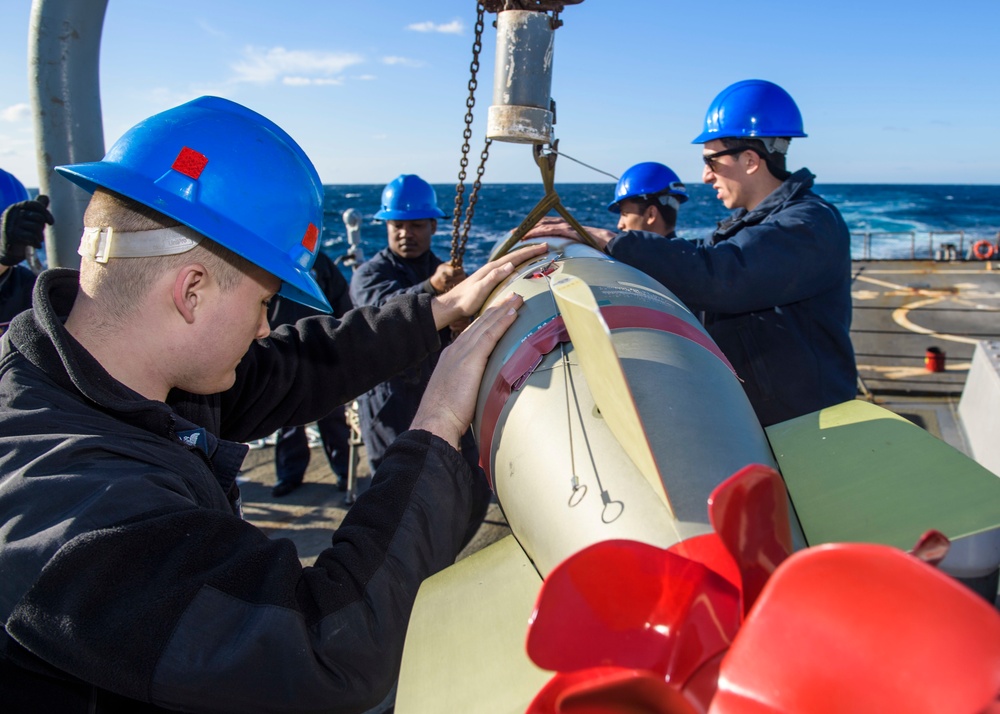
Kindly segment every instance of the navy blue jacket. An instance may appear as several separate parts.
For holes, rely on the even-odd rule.
[[[24,265],[11,266],[0,278],[0,336],[6,329],[7,325],[15,315],[31,307],[31,296],[36,277],[33,271]]]
[[[707,244],[632,230],[613,238],[606,250],[612,257],[639,268],[671,290],[695,312],[704,312],[705,327],[735,368],[759,420],[766,426],[855,398],[857,386],[856,363],[849,333],[852,316],[850,234],[837,208],[811,191],[814,175],[801,168],[750,212],[740,209],[720,225]]]
[[[373,469],[378,467],[386,450],[399,434],[407,430],[416,412],[439,355],[437,351],[423,360],[377,386],[359,398],[359,418],[368,458]],[[411,260],[400,258],[387,247],[359,266],[353,274],[350,287],[350,299],[355,306],[380,306],[400,294],[435,295],[430,283],[430,278],[442,261],[429,250],[419,258]],[[450,341],[450,329],[438,332],[443,347]]]
[[[236,478],[248,447],[240,443],[269,434],[286,423],[307,423],[440,347],[428,296],[413,296],[350,312],[341,320],[319,315],[282,327],[252,345],[238,367],[234,386],[220,395],[199,395],[173,390],[165,403],[146,399],[112,378],[61,324],[76,297],[78,276],[73,270],[49,270],[38,276],[32,311],[18,315],[0,343],[0,683],[0,712],[140,712],[170,710],[217,712],[361,712],[381,700],[396,678],[410,610],[421,580],[454,561],[473,516],[473,480],[465,460],[445,441],[425,431],[408,431],[394,443],[370,487],[359,498],[312,567],[302,567],[290,540],[270,539],[240,516]]]
[[[420,362],[378,385],[358,399],[359,422],[371,470],[379,468],[390,447],[400,435],[408,430],[438,360],[440,350],[423,358]],[[430,278],[442,261],[429,250],[422,256],[411,260],[400,258],[387,247],[357,268],[351,279],[350,297],[356,306],[380,306],[403,295],[435,295]],[[491,496],[485,473],[479,465],[479,452],[471,428],[462,435],[460,451],[473,473],[473,516],[462,543],[467,544],[475,534],[488,508]],[[438,332],[442,348],[451,342],[451,329],[446,328]]]

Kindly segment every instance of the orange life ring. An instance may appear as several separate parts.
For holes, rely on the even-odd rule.
[[[994,245],[989,241],[984,239],[978,241],[972,245],[972,252],[975,257],[980,260],[988,260],[993,257],[995,250]]]

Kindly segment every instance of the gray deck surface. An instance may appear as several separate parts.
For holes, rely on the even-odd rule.
[[[858,261],[854,263],[852,339],[864,388],[875,393],[959,394],[965,382],[976,343],[982,339],[1000,339],[1000,265],[994,262]],[[927,347],[936,347],[945,353],[945,372],[927,372],[924,363]]]
[[[320,448],[313,449],[304,484],[287,496],[276,498],[271,497],[271,489],[275,481],[274,448],[270,446],[250,451],[244,462],[240,483],[245,518],[259,527],[272,538],[290,538],[298,549],[300,560],[306,565],[311,565],[322,550],[329,546],[333,531],[340,525],[348,510],[345,493],[337,490],[337,481]],[[485,520],[476,535],[459,557],[464,557],[507,535],[510,531],[495,500],[490,506]],[[363,446],[359,450],[357,494],[363,493],[371,483]]]

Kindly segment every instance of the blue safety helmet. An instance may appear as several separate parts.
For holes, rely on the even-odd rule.
[[[182,223],[283,280],[279,294],[292,300],[329,313],[332,308],[310,272],[316,257],[322,225],[323,186],[315,168],[298,144],[271,120],[227,99],[205,96],[150,117],[126,132],[101,161],[56,167],[56,171],[91,193],[99,187],[121,194]]]
[[[440,218],[447,215],[438,207],[436,193],[432,186],[417,175],[403,174],[387,184],[382,193],[380,210],[373,217],[382,220],[416,220],[430,218]]]
[[[693,140],[692,144],[703,144],[713,140],[725,138],[805,137],[801,114],[793,99],[783,88],[769,81],[752,79],[734,83],[718,94],[708,108],[705,118],[705,130]]]
[[[6,171],[0,169],[0,211],[17,202],[28,200],[29,196],[27,191],[23,184],[14,176]]]
[[[615,200],[608,205],[608,210],[614,213],[620,213],[620,203],[625,200],[636,198],[651,198],[659,196],[672,196],[678,205],[688,200],[688,195],[683,184],[675,172],[665,165],[655,162],[644,162],[635,165],[626,170],[618,181],[615,191]]]

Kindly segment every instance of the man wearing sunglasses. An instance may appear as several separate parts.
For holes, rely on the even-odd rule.
[[[806,168],[791,174],[786,168],[786,152],[792,137],[805,137],[800,112],[791,97],[778,85],[762,80],[744,80],[727,87],[713,101],[706,114],[705,129],[692,143],[703,145],[703,182],[711,185],[725,206],[736,211],[703,243],[668,238],[645,229],[616,234],[598,229],[590,231],[613,257],[643,270],[675,293],[693,311],[702,312],[705,327],[736,370],[759,420],[766,426],[855,398],[858,374],[849,333],[852,313],[849,232],[837,208],[811,191],[814,177]],[[528,237],[573,234],[548,223],[529,233]]]

